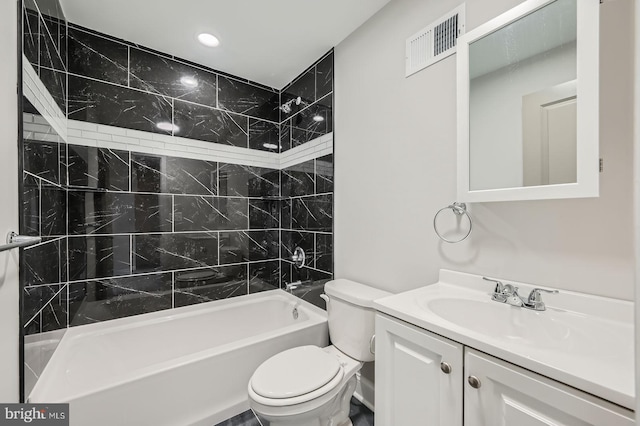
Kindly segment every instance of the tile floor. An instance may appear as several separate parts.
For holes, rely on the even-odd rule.
[[[374,417],[373,412],[356,399],[352,397],[351,402],[350,417],[354,426],[374,426]],[[262,425],[252,412],[249,410],[215,426],[265,426],[267,425]]]

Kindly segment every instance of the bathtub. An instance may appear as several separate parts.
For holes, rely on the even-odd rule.
[[[69,402],[71,426],[163,425],[180,426],[184,425],[211,426],[248,409],[247,384],[254,370],[269,357],[288,348],[310,344],[324,346],[328,344],[327,318],[324,311],[281,290],[274,290],[261,293],[71,328],[65,334],[29,396],[29,402],[48,403]]]

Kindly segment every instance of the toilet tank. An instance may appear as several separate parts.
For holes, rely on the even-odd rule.
[[[342,352],[359,361],[368,362],[374,360],[374,355],[371,350],[371,342],[375,332],[375,310],[372,302],[377,299],[391,295],[391,293],[349,280],[343,279],[337,279],[326,283],[324,289],[329,299],[327,304],[329,332],[332,344]]]

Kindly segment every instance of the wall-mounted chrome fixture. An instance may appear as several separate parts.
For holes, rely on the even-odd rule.
[[[434,231],[441,240],[447,243],[458,243],[463,241],[468,238],[472,231],[473,223],[471,217],[468,212],[465,203],[454,202],[454,203],[450,205],[439,210],[434,217],[433,222]],[[451,240],[444,237],[438,230],[436,221],[440,213],[447,209],[451,209],[455,215],[459,218],[465,214],[469,222],[469,228],[467,233],[461,238],[457,240]]]
[[[10,232],[7,236],[6,241],[8,243],[4,245],[0,245],[0,252],[16,248],[25,247],[40,243],[42,238],[38,237],[34,237],[18,235],[18,234],[14,232]]]
[[[294,253],[291,259],[294,263],[295,266],[299,269],[303,267],[305,263],[306,257],[304,250],[300,247],[299,246],[295,248]]]
[[[295,105],[300,105],[302,101],[301,97],[297,97],[297,98],[292,99],[280,106],[281,111],[288,114],[292,111],[292,104],[295,103]]]
[[[542,300],[541,296],[541,292],[544,292],[552,294],[558,294],[559,290],[551,290],[538,288],[534,288],[530,293],[526,300],[518,294],[519,288],[509,284],[504,284],[500,281],[485,277],[483,277],[483,280],[494,282],[496,286],[492,295],[492,300],[502,303],[506,303],[513,306],[520,307],[537,311],[542,311],[546,310],[546,306]]]

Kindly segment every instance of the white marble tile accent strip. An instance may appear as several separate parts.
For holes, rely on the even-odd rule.
[[[24,95],[42,115],[47,122],[65,142],[67,139],[67,120],[65,112],[61,110],[40,79],[36,71],[23,54],[23,91]]]

